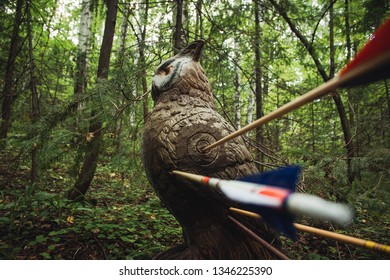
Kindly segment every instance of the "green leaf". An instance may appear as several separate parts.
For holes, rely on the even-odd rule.
[[[51,259],[51,255],[48,253],[44,252],[39,254],[45,259]]]
[[[134,238],[129,238],[125,236],[120,236],[120,239],[125,242],[128,242],[133,243],[137,240]]]
[[[62,230],[54,231],[49,232],[49,236],[55,236],[64,234],[68,233],[68,230],[66,229],[60,229]]]
[[[47,241],[47,237],[46,237],[42,235],[38,235],[37,237],[36,235],[35,241],[38,243],[43,243]]]

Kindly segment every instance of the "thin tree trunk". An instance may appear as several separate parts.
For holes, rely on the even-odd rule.
[[[68,198],[72,200],[82,200],[84,196],[89,188],[94,176],[96,170],[102,139],[102,122],[101,117],[99,114],[103,108],[99,105],[92,110],[91,115],[91,122],[90,124],[87,142],[83,165],[80,172],[77,180],[73,188],[68,192]],[[97,74],[98,82],[108,78],[109,67],[116,21],[117,11],[117,0],[107,0],[107,13],[103,37],[103,41],[101,46],[98,67]]]
[[[141,36],[139,44],[139,53],[142,70],[141,72],[142,88],[144,97],[143,100],[143,114],[144,120],[146,120],[148,113],[148,95],[146,94],[148,91],[147,81],[146,64],[145,51],[146,29],[147,24],[148,20],[149,2],[150,1],[146,0],[145,3],[145,9],[143,13],[142,23],[141,25],[142,27]]]
[[[387,105],[387,107],[388,117],[390,121],[390,97],[389,88],[388,81],[386,78],[384,81],[386,93]]]
[[[234,81],[233,81],[235,89],[235,97],[234,95],[235,102],[234,107],[235,105],[235,121],[236,129],[240,129],[241,127],[241,77],[240,68],[241,58],[240,54],[238,38],[235,39],[234,47],[235,45],[234,52],[234,58],[235,62],[234,67]]]
[[[31,99],[31,121],[33,125],[36,123],[39,117],[39,102],[37,89],[36,84],[35,68],[36,68],[35,64],[35,60],[33,52],[33,39],[31,23],[32,22],[31,13],[31,1],[26,1],[27,25],[28,46],[29,60],[30,83]],[[35,183],[38,176],[38,162],[37,157],[38,147],[36,143],[33,143],[31,150],[31,171],[30,175],[31,183]],[[32,138],[36,137],[34,129],[33,129],[30,136]]]
[[[78,50],[76,64],[76,72],[74,93],[79,101],[85,91],[87,84],[87,56],[90,45],[91,30],[92,16],[92,0],[82,0],[82,8],[80,16],[79,35],[78,40]]]
[[[183,0],[183,15],[182,22],[183,28],[182,33],[183,31],[183,36],[182,40],[184,46],[185,45],[189,43],[189,38],[190,22],[189,7],[190,1]]]
[[[131,5],[130,3],[125,5],[123,12],[123,15],[119,40],[118,61],[119,67],[123,67],[124,61],[126,42],[129,24],[129,18],[131,11]]]
[[[348,100],[349,110],[349,125],[356,131],[358,131],[359,119],[359,106],[357,100],[354,96],[352,88],[346,88]],[[350,61],[352,57],[352,46],[350,33],[349,10],[349,0],[345,0],[344,12],[345,26],[345,30],[346,48],[347,52],[346,57],[346,63]],[[359,134],[355,134],[354,151],[355,149],[353,156],[360,157],[360,147],[359,149],[360,143],[360,138]],[[350,174],[351,180],[355,177]],[[355,174],[358,175],[360,174]]]
[[[253,96],[252,91],[248,98],[247,115],[247,124],[252,123],[254,119],[254,115],[255,99],[254,94]]]
[[[198,0],[196,4],[196,15],[195,34],[195,40],[204,38],[203,37],[203,25],[202,8],[203,0]]]
[[[175,0],[176,5],[176,9],[174,15],[175,23],[175,27],[173,37],[173,50],[174,54],[177,54],[183,46],[182,40],[183,30],[183,22],[182,24],[183,18],[183,0]]]
[[[129,23],[129,18],[131,11],[131,4],[129,3],[125,5],[122,13],[123,15],[121,24],[119,40],[118,49],[118,53],[117,64],[120,69],[122,69],[124,65],[125,59],[126,42],[127,38]],[[115,152],[118,154],[121,148],[121,143],[122,127],[124,115],[122,112],[119,117],[115,119],[115,127],[114,131],[115,139]],[[119,104],[124,106],[124,102],[121,100]]]
[[[15,95],[13,87],[13,83],[15,66],[15,62],[17,55],[19,51],[21,41],[19,35],[19,31],[21,23],[22,16],[22,12],[23,0],[17,0],[15,17],[13,29],[10,44],[9,54],[6,67],[5,80],[4,86],[1,116],[0,135],[0,139],[6,139],[10,125],[11,111],[13,100],[14,102]]]
[[[262,90],[261,77],[262,79],[260,48],[260,25],[259,6],[258,1],[254,0],[255,25],[254,47],[255,59],[255,87],[256,109],[256,118],[259,119],[263,116],[262,109],[263,109]],[[256,158],[258,165],[259,171],[263,171],[263,166],[262,164],[264,156],[261,150],[263,146],[263,127],[259,125],[256,129],[256,142],[260,149],[256,149]]]
[[[346,63],[350,61],[352,56],[352,48],[350,32],[349,11],[349,0],[345,0],[344,12],[345,28],[346,51]],[[349,122],[351,127],[355,127],[357,123],[355,119],[355,112],[356,114],[358,108],[357,108],[356,104],[355,99],[350,88],[346,88],[347,93],[349,106],[350,107],[349,114]]]
[[[311,141],[312,153],[314,154],[316,152],[315,135],[315,114],[314,110],[315,104],[313,101],[311,104]]]
[[[338,92],[333,92],[332,96],[338,110],[345,141],[347,152],[347,167],[348,181],[352,184],[354,177],[354,173],[352,169],[352,159],[355,153],[354,142],[353,142],[348,120],[342,100]],[[335,74],[335,57],[334,34],[334,27],[333,4],[332,0],[330,1],[329,16],[329,24],[330,40],[329,44],[330,48],[330,68],[329,79],[333,78]]]
[[[331,2],[331,5],[329,9],[329,62],[330,66],[329,75],[329,79],[333,78],[335,74],[335,55],[334,36],[334,17],[333,13],[334,9],[333,10],[333,5]],[[329,1],[332,2],[332,0]]]

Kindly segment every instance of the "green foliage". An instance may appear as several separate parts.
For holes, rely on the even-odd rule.
[[[59,182],[55,185],[47,186],[46,190],[34,191],[34,187],[28,187],[24,189],[6,189],[2,194],[0,208],[1,217],[0,221],[1,229],[0,249],[2,259],[147,259],[179,242],[181,234],[180,227],[166,209],[162,208],[158,199],[147,185],[144,179],[138,175],[141,171],[132,169],[127,173],[131,176],[122,179],[112,174],[106,177],[105,173],[99,173],[98,177],[102,185],[97,186],[92,190],[85,203],[73,203],[65,199],[59,189],[66,190],[66,182]],[[50,175],[60,174],[65,176],[61,171],[55,170]]]

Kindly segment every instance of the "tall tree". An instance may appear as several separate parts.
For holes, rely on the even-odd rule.
[[[146,31],[148,19],[149,4],[149,0],[146,0],[144,4],[144,9],[141,17],[140,26],[140,31],[141,31],[138,37],[139,51],[139,55],[142,69],[141,73],[142,89],[144,97],[143,100],[143,112],[144,120],[146,120],[148,113],[148,95],[146,94],[148,91],[147,81],[146,64],[145,52],[146,38]]]
[[[203,0],[198,0],[195,5],[196,5],[196,14],[195,33],[195,40],[203,38],[203,21],[202,10]]]
[[[122,68],[124,63],[125,57],[126,42],[127,38],[129,23],[130,23],[129,18],[132,9],[130,4],[125,4],[123,9],[122,12],[122,20],[120,30],[118,54],[118,63],[120,68]]]
[[[78,101],[84,93],[87,85],[87,57],[90,45],[92,16],[92,0],[82,0],[81,6],[81,10],[79,27],[78,46],[77,51],[76,68],[75,87],[74,92]]]
[[[30,82],[31,100],[31,111],[30,115],[33,126],[30,137],[34,138],[36,133],[34,127],[34,125],[37,121],[39,117],[39,99],[37,90],[36,71],[35,59],[33,51],[33,40],[32,27],[31,4],[31,0],[26,2],[27,26],[28,45],[29,65]],[[38,162],[37,158],[38,148],[39,148],[36,143],[33,143],[31,149],[31,160],[32,164],[31,171],[31,181],[33,184],[36,180],[38,175]]]
[[[143,116],[145,121],[148,114],[148,98],[147,91],[148,93],[147,79],[146,66],[147,68],[146,61],[145,53],[146,43],[146,30],[148,22],[149,6],[149,0],[144,1],[146,2],[139,4],[143,6],[140,10],[138,14],[139,18],[137,20],[138,25],[136,29],[133,24],[130,23],[133,31],[136,37],[138,46],[139,64],[141,69],[139,72],[138,78],[141,82],[143,101]]]
[[[263,106],[262,85],[261,81],[262,79],[261,60],[260,45],[261,41],[260,26],[260,15],[259,4],[257,0],[254,0],[254,7],[255,25],[254,44],[255,64],[254,62],[255,76],[255,88],[256,110],[256,118],[258,119],[263,116]],[[262,171],[264,166],[260,163],[263,163],[264,157],[262,150],[263,144],[263,127],[259,125],[256,129],[256,141],[258,148],[256,151],[256,158],[258,165],[259,170]]]
[[[91,121],[88,134],[86,148],[83,165],[80,172],[77,180],[73,188],[68,193],[68,198],[72,200],[83,199],[93,179],[96,169],[102,141],[103,129],[101,117],[102,105],[99,103],[94,106],[91,112]],[[101,83],[107,80],[110,63],[110,57],[112,49],[114,35],[117,15],[117,0],[107,0],[107,11],[104,30],[103,39],[100,51],[97,73],[98,83]]]
[[[345,45],[346,51],[346,62],[350,61],[350,60],[352,56],[352,48],[351,39],[350,14],[349,1],[351,0],[345,0],[344,5],[344,12],[345,32],[345,37],[346,47]],[[351,110],[349,110],[349,118],[351,125],[352,126],[353,126],[355,122],[355,118],[353,113],[355,110],[355,103],[353,100],[353,95],[350,89],[348,87],[347,92],[348,98],[350,106],[351,106]]]
[[[17,0],[15,16],[12,35],[11,36],[9,52],[6,68],[5,80],[3,92],[1,117],[0,134],[0,139],[6,139],[10,125],[11,113],[12,104],[16,95],[14,91],[14,81],[15,61],[20,47],[21,39],[19,35],[19,32],[22,20],[22,9],[24,1],[22,0]]]
[[[174,16],[174,20],[175,26],[173,36],[173,48],[174,54],[177,54],[179,51],[183,46],[183,0],[175,0],[176,9],[173,11],[175,11],[173,15]]]

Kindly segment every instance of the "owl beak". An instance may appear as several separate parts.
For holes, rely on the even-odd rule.
[[[199,61],[204,44],[205,46],[205,41],[203,40],[196,40],[188,45],[183,49],[179,52],[178,56],[189,56],[195,61]]]

